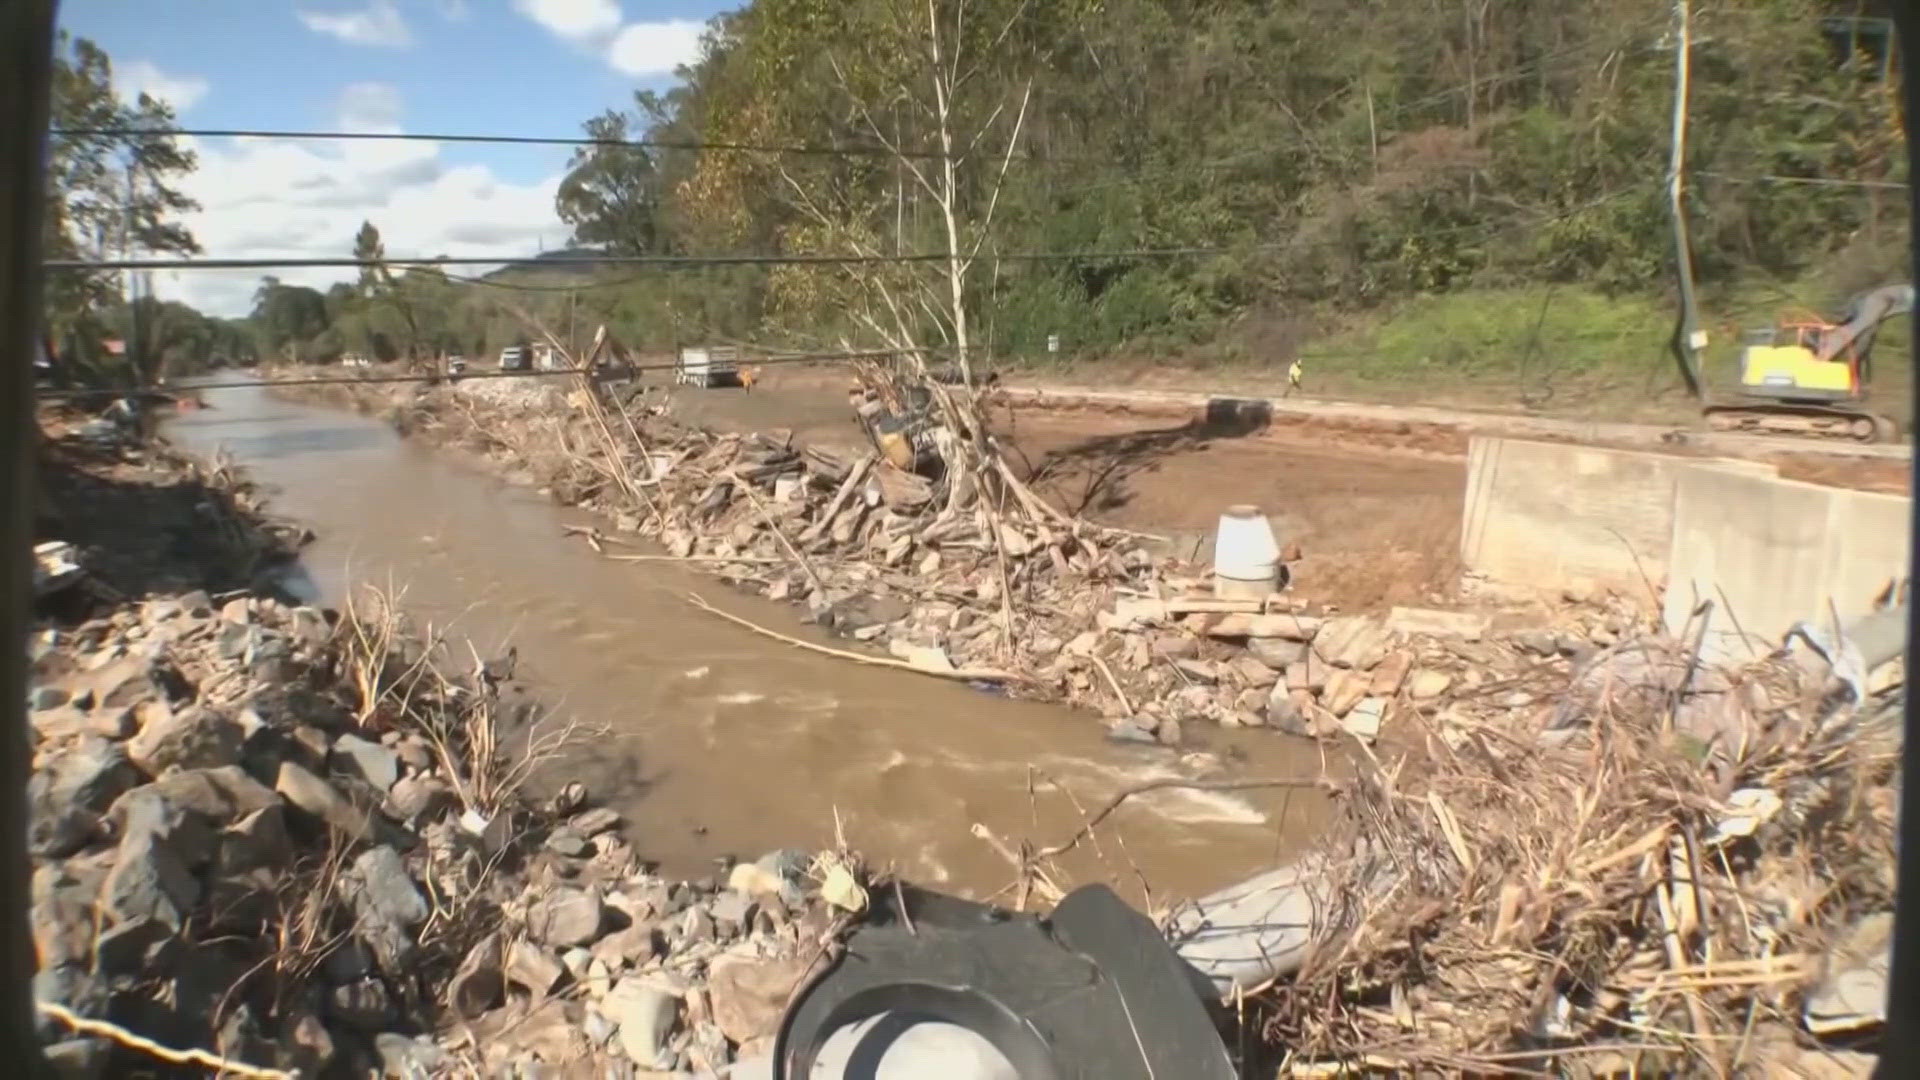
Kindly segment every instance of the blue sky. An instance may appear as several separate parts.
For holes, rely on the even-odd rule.
[[[582,121],[609,107],[624,107],[635,90],[671,87],[674,67],[696,58],[700,30],[710,17],[745,0],[65,0],[60,6],[62,28],[107,50],[123,95],[145,91],[173,102],[185,128],[403,132],[577,136]],[[186,187],[204,206],[190,221],[208,256],[345,255],[361,219],[380,226],[391,255],[520,255],[564,241],[566,229],[552,214],[552,193],[568,157],[568,149],[444,144],[195,139],[202,166]],[[219,314],[241,313],[258,274],[199,272],[160,275],[158,290]],[[351,272],[287,271],[282,278],[322,286]]]

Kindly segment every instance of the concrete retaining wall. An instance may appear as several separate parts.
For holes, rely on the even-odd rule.
[[[1713,658],[1743,659],[1768,650],[1799,620],[1828,622],[1835,613],[1844,621],[1871,610],[1874,598],[1908,574],[1910,499],[1771,478],[1700,472],[1683,473],[1676,490],[1670,580],[1662,616],[1670,632],[1683,633],[1700,600],[1712,600],[1702,653]]]
[[[1864,615],[1882,592],[1907,575],[1910,499],[1779,479],[1774,467],[1750,462],[1686,457],[1477,436],[1471,443],[1462,532],[1464,566],[1503,583],[1546,590],[1582,585],[1610,588],[1627,596],[1648,597],[1648,585],[1665,588],[1661,614],[1670,633],[1689,632],[1691,615],[1703,599],[1713,601],[1702,652],[1715,659],[1742,659],[1775,646],[1794,622]]]
[[[1586,584],[1652,600],[1647,586],[1659,587],[1666,580],[1673,529],[1676,483],[1682,474],[1701,469],[1743,475],[1774,476],[1773,467],[1757,463],[1694,458],[1503,438],[1477,437],[1471,439],[1461,543],[1464,566],[1503,583],[1550,589]]]

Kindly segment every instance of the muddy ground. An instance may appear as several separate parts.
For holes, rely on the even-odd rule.
[[[1284,413],[1261,425],[1203,422],[1187,404],[1147,400],[1125,404],[1001,403],[993,412],[998,433],[1035,487],[1062,507],[1111,525],[1163,538],[1186,555],[1205,546],[1221,509],[1249,502],[1268,512],[1284,542],[1298,543],[1303,551],[1292,590],[1304,600],[1359,613],[1394,606],[1457,601],[1459,520],[1473,420],[1463,415],[1457,423]],[[766,368],[753,390],[672,388],[669,376],[649,374],[649,394],[670,395],[675,413],[696,425],[742,432],[789,431],[798,442],[852,449],[863,443],[848,406],[848,373],[824,366]],[[1892,494],[1909,492],[1911,463],[1905,459],[1808,450],[1801,440],[1775,451],[1758,439],[1739,456],[1772,463],[1785,478]],[[1617,434],[1580,441],[1680,456],[1728,456],[1724,449],[1649,436],[1625,439]]]
[[[1464,428],[1412,423],[1376,423],[1282,416],[1259,428],[1198,423],[1186,409],[1002,406],[994,412],[998,429],[1038,488],[1064,507],[1116,526],[1166,537],[1178,545],[1204,544],[1222,508],[1237,503],[1254,503],[1268,512],[1282,538],[1304,549],[1294,591],[1303,598],[1361,612],[1434,601],[1457,581],[1460,504],[1469,434]],[[735,431],[789,430],[800,440],[854,447],[861,437],[851,421],[844,376],[820,370],[775,368],[754,389],[678,390],[675,409],[692,422]],[[1907,461],[1799,452],[1754,454],[1776,465],[1786,478],[1889,493],[1908,493],[1910,465]],[[1684,445],[1643,445],[1630,448],[1704,457],[1708,452]]]

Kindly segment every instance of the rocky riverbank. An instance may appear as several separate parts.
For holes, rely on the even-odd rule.
[[[66,1076],[126,1075],[172,1061],[254,1076],[597,1075],[708,1074],[763,1048],[794,985],[865,899],[856,856],[776,852],[696,882],[667,881],[647,870],[642,833],[544,765],[585,733],[524,698],[504,660],[471,667],[373,596],[338,611],[300,604],[274,582],[302,533],[269,517],[240,475],[184,459],[128,428],[46,416],[38,613],[30,650],[32,918],[43,1041]]]

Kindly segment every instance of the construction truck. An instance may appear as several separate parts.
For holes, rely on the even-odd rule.
[[[703,388],[712,388],[739,383],[739,350],[733,346],[681,347],[675,377],[678,385],[691,385]]]
[[[1837,322],[1817,318],[1785,321],[1778,326],[1748,334],[1739,358],[1740,397],[1734,401],[1708,405],[1703,412],[1711,429],[1850,439],[1863,442],[1890,441],[1899,437],[1896,422],[1864,409],[1871,382],[1870,351],[1880,325],[1888,319],[1908,314],[1914,307],[1914,286],[1904,284],[1880,287],[1854,297]]]

